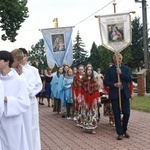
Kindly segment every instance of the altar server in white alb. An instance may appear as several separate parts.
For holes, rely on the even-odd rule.
[[[3,113],[4,110],[4,87],[3,87],[3,84],[2,81],[0,80],[0,119]],[[0,141],[0,150],[3,149],[1,148],[1,141]],[[1,139],[0,139],[1,140]]]
[[[0,119],[2,115],[4,110],[4,89],[2,81],[0,79]]]
[[[14,61],[12,65],[12,68],[16,70],[16,71],[25,82],[27,85],[28,92],[30,100],[30,106],[28,110],[23,114],[24,124],[25,122],[25,129],[27,137],[29,148],[31,150],[35,150],[33,149],[32,128],[32,105],[31,107],[32,95],[34,90],[35,84],[35,80],[33,72],[27,69],[23,66],[23,60],[24,56],[23,52],[19,49],[15,49],[11,51],[11,53],[13,57]]]
[[[38,69],[33,66],[29,65],[27,61],[28,61],[28,54],[27,50],[23,48],[19,48],[24,54],[24,65],[27,69],[31,70],[34,74],[34,77],[36,81],[35,86],[33,92],[31,104],[32,112],[32,126],[33,142],[33,146],[34,150],[41,150],[40,132],[39,125],[39,115],[38,106],[38,102],[36,98],[36,94],[38,94],[42,89],[42,83],[39,73]]]
[[[0,119],[0,132],[1,150],[30,150],[28,145],[27,138],[24,125],[23,117],[23,113],[25,113],[28,109],[30,105],[30,102],[26,85],[15,70],[11,69],[11,66],[13,62],[13,57],[11,53],[7,51],[0,51],[0,80],[2,80],[4,87],[4,113],[3,113],[1,118]]]

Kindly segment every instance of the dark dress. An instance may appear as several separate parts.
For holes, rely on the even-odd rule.
[[[45,78],[45,88],[44,97],[49,98],[51,98],[51,85],[50,84],[53,77],[51,75],[50,77],[46,75]]]
[[[41,91],[35,96],[39,97],[43,97],[45,92],[44,91],[44,86],[45,76],[41,75],[40,76],[42,82],[42,86],[43,86]]]

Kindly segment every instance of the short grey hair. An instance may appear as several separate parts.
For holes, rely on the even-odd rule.
[[[124,58],[123,57],[120,53],[116,53],[113,55],[113,59],[115,59],[118,54],[118,57]]]

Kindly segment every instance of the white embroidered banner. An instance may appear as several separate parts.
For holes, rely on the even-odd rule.
[[[131,43],[132,39],[131,19],[131,18],[129,13],[125,13],[123,14],[114,14],[102,16],[99,16],[99,22],[100,32],[102,43],[103,46],[108,49],[114,52],[119,52],[126,48]]]

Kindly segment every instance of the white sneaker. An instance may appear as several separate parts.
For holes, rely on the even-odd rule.
[[[72,117],[67,117],[68,120],[72,119],[70,118]]]
[[[75,121],[78,119],[75,117],[72,119]]]

